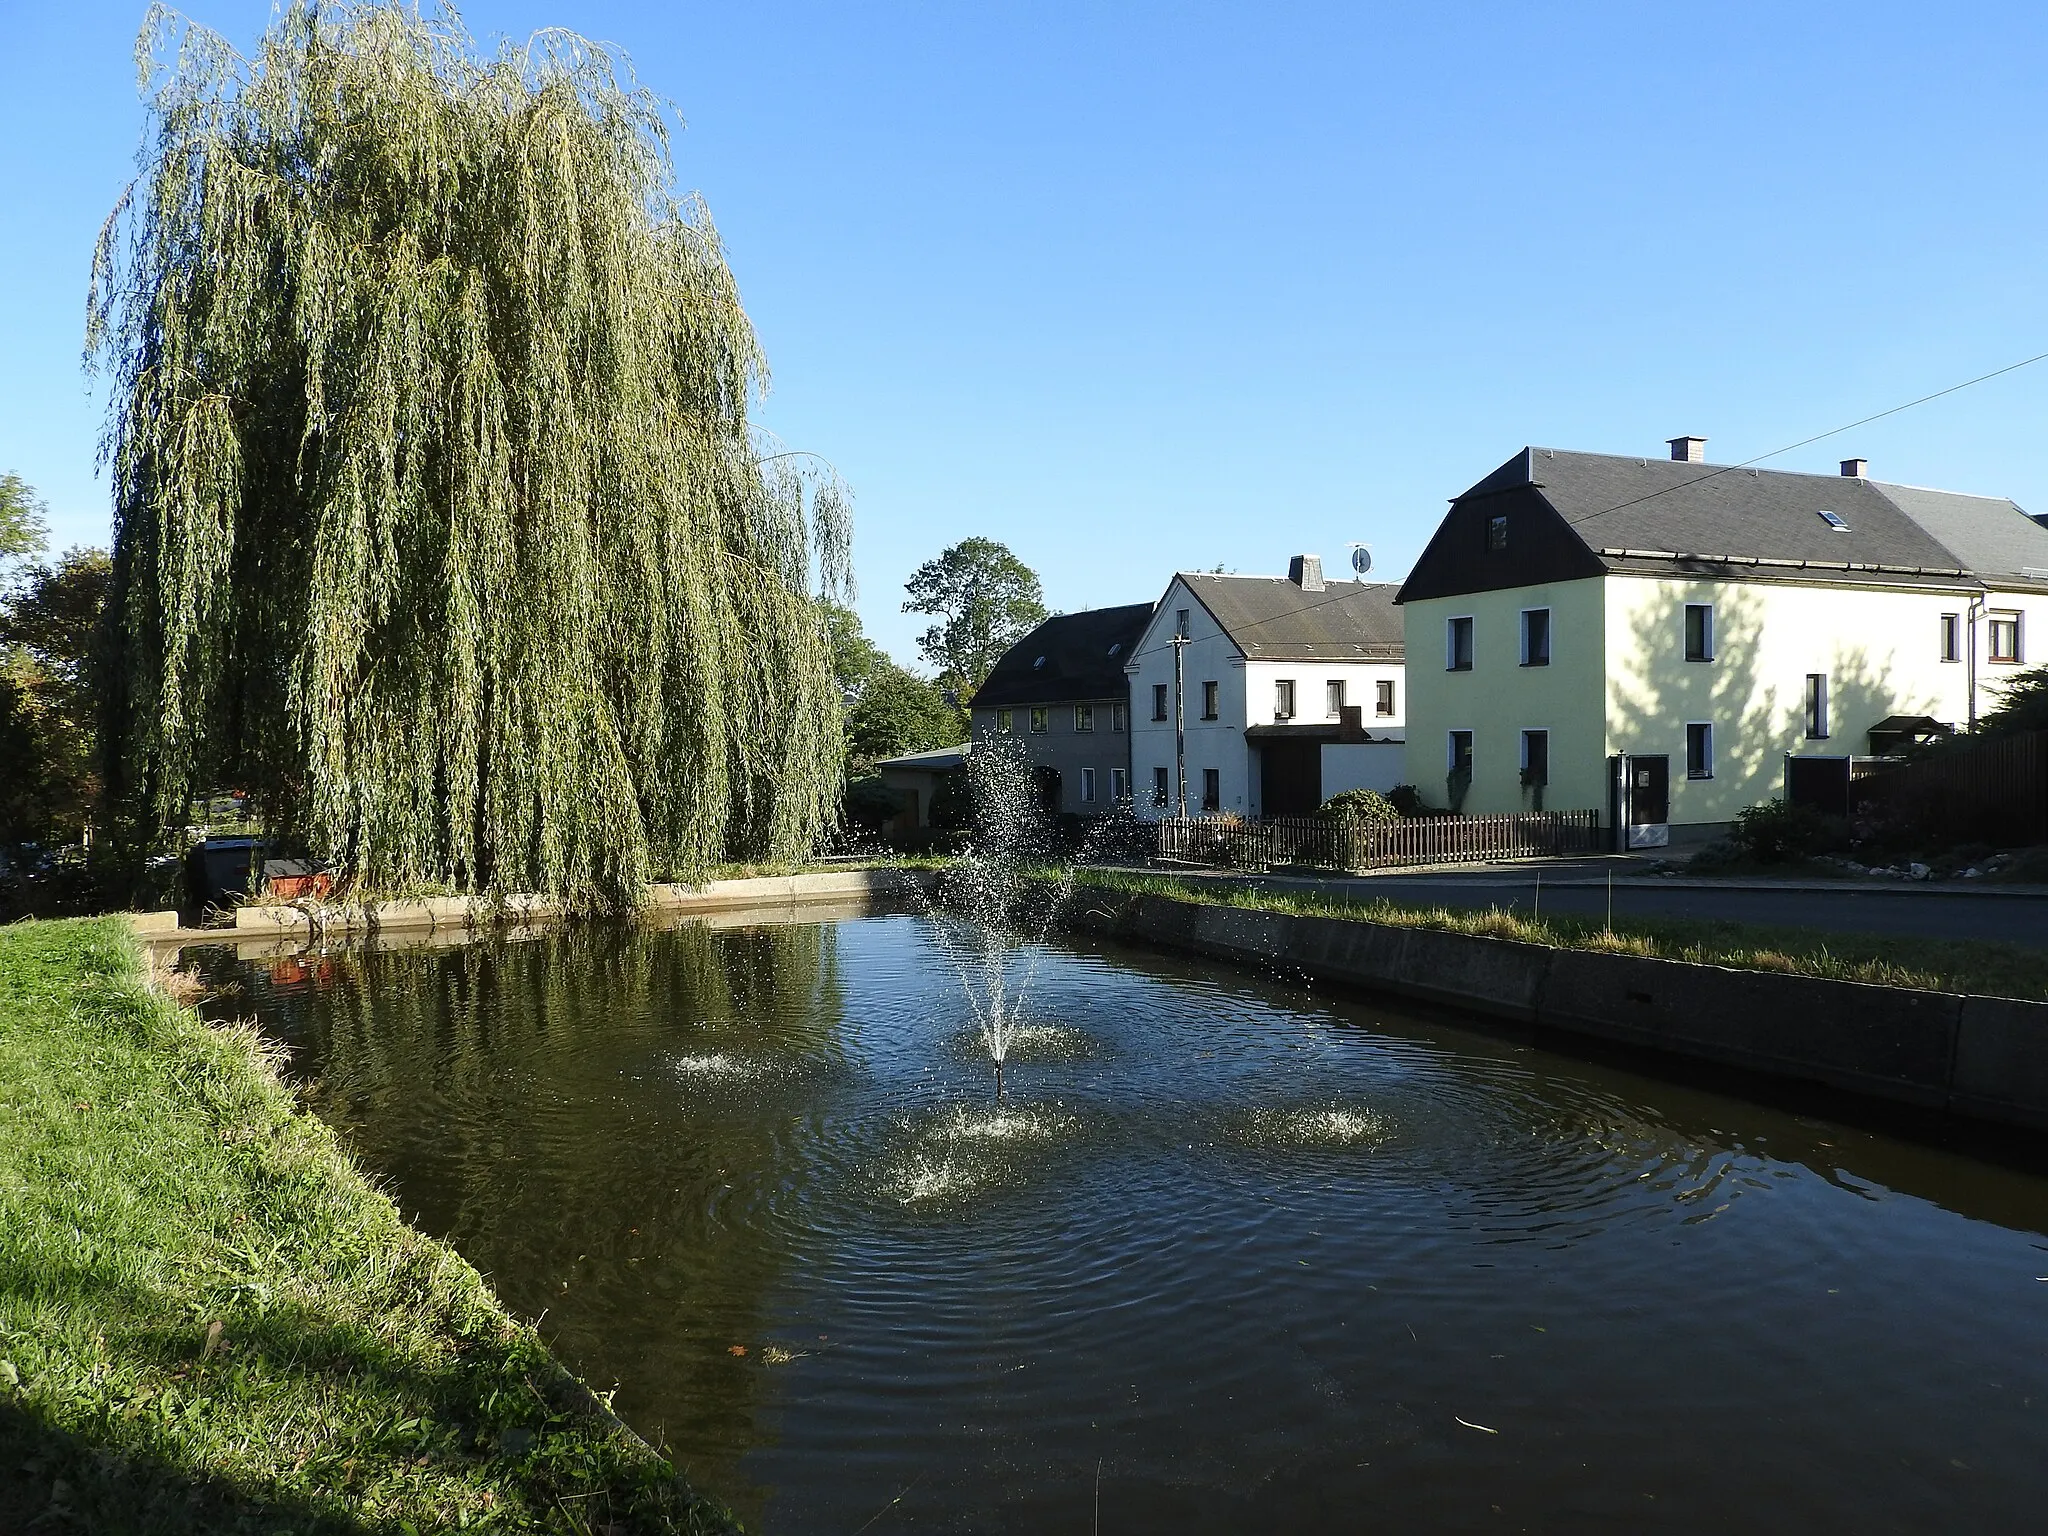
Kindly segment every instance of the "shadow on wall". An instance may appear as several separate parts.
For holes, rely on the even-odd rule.
[[[1790,647],[1775,658],[1765,631],[1766,603],[1756,589],[1704,581],[1691,592],[1667,591],[1632,620],[1629,646],[1610,671],[1607,684],[1610,744],[1619,751],[1670,756],[1674,821],[1726,821],[1747,806],[1783,795],[1785,755],[1867,756],[1870,728],[1893,713],[1931,713],[1934,703],[1921,695],[1898,697],[1886,667],[1873,663],[1866,647],[1833,640],[1824,657],[1802,658]],[[1698,723],[1712,726],[1713,786],[1687,779],[1687,725]],[[1713,605],[1712,660],[1686,660],[1687,608],[1692,603]],[[1816,739],[1807,735],[1807,672],[1825,671],[1827,735]]]

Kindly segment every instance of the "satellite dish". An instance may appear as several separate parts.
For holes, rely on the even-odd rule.
[[[1360,576],[1367,574],[1372,568],[1372,557],[1368,548],[1362,544],[1353,546],[1351,557],[1352,568]]]

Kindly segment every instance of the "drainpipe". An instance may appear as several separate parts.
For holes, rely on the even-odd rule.
[[[1985,600],[1980,594],[1970,597],[1967,610],[1968,642],[1967,650],[1968,730],[1973,735],[1977,729],[1977,711],[1978,697],[1977,638],[1979,622],[1986,612]]]

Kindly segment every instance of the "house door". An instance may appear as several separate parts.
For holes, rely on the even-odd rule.
[[[1619,849],[1629,849],[1667,846],[1669,839],[1669,756],[1623,754],[1612,759],[1611,804]]]
[[[1312,815],[1321,806],[1320,744],[1315,742],[1269,741],[1261,743],[1261,810],[1264,817]]]

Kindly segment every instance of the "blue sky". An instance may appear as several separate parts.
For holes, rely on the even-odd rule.
[[[1372,544],[1382,573],[1404,573],[1451,497],[1525,443],[1650,454],[1674,433],[1704,433],[1714,462],[1741,460],[2048,348],[2038,69],[2048,53],[2048,7],[1887,5],[1191,4],[653,4],[477,0],[463,14],[480,39],[556,24],[619,43],[684,116],[679,177],[709,200],[775,373],[763,421],[837,464],[855,488],[860,608],[872,634],[907,660],[921,620],[898,613],[903,579],[918,562],[966,534],[1000,538],[1040,572],[1055,608],[1150,600],[1177,567],[1281,572],[1290,553]],[[108,502],[93,464],[103,408],[78,367],[90,243],[128,173],[142,124],[130,55],[140,4],[0,2],[0,461],[46,493],[60,542],[105,540]],[[2009,496],[2048,511],[2048,362],[1777,460],[1777,467],[1819,469],[1861,454],[1878,477]],[[186,10],[246,45],[268,18],[264,3],[206,0]]]

